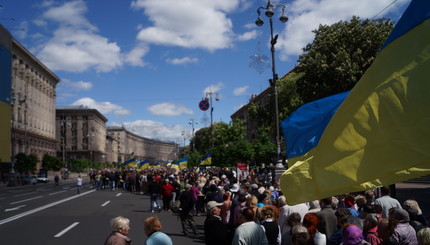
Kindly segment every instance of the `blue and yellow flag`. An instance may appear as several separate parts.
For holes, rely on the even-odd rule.
[[[430,84],[428,80],[430,73],[430,1],[412,0],[408,7],[372,64],[340,106],[323,131],[318,143],[306,153],[288,160],[290,167],[280,178],[281,189],[290,205],[347,193],[371,189],[430,174],[430,105]]]
[[[200,164],[198,165],[203,166],[210,166],[212,162],[212,153],[210,153],[206,154],[200,161]]]
[[[138,164],[138,168],[136,168],[140,171],[146,169],[150,167],[150,164],[148,160],[144,160],[142,161]]]
[[[172,165],[172,161],[170,161],[166,163],[166,167],[171,167]]]
[[[171,168],[173,168],[177,170],[179,170],[179,161],[175,161],[171,166]]]
[[[186,156],[180,160],[179,163],[179,169],[185,169],[187,168],[188,156]]]
[[[130,155],[130,156],[129,160],[125,161],[124,162],[121,166],[122,168],[131,167],[135,167],[137,163],[136,160],[135,155],[134,157],[134,153],[133,151]]]

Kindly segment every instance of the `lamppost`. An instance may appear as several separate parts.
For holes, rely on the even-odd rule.
[[[276,170],[281,170],[276,173],[278,179],[280,177],[277,175],[285,169],[282,163],[280,141],[279,116],[278,99],[277,82],[278,78],[278,74],[276,73],[275,58],[275,45],[277,42],[278,35],[276,34],[274,37],[273,30],[273,20],[272,18],[274,14],[274,9],[280,7],[282,10],[282,14],[279,19],[283,23],[287,22],[288,18],[285,14],[286,5],[282,4],[272,4],[270,0],[268,0],[267,6],[262,6],[257,9],[258,19],[254,22],[259,27],[263,25],[264,23],[260,16],[261,13],[260,10],[263,9],[265,10],[265,15],[269,18],[270,34],[271,53],[272,69],[272,79],[269,79],[270,86],[273,86],[274,91],[275,105],[276,140],[276,153],[277,157]]]
[[[184,131],[182,131],[181,134],[183,137],[183,149],[185,153],[185,148],[186,136],[186,132]]]
[[[11,114],[11,139],[12,137],[11,144],[11,166],[9,174],[8,182],[8,186],[15,186],[16,184],[15,162],[15,141],[16,135],[14,127],[15,120],[14,115],[15,115],[14,110],[15,103],[16,97],[14,92],[12,89],[10,97],[11,109],[12,113]]]
[[[199,124],[198,123],[194,118],[191,118],[189,122],[190,126],[191,124],[192,130],[192,151],[194,151],[195,147],[195,133],[194,135],[195,127],[194,128],[195,124]]]
[[[220,100],[217,92],[212,92],[212,91],[210,92],[206,92],[206,99],[209,99],[210,107],[210,112],[211,122],[210,126],[211,134],[211,145],[212,149],[214,147],[214,143],[213,126],[213,103],[212,105],[213,98],[215,95],[215,100],[218,101]]]

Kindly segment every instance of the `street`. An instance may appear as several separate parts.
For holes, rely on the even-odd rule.
[[[78,196],[74,183],[62,183],[56,188],[53,183],[24,186],[9,188],[2,188],[0,196],[0,244],[33,244],[37,245],[62,244],[103,244],[111,229],[109,222],[111,218],[121,215],[130,219],[131,225],[129,236],[135,244],[143,244],[146,238],[143,229],[143,220],[153,214],[149,212],[149,196],[134,194],[122,190],[108,191],[110,190],[97,191],[90,189],[87,180],[85,186]],[[186,237],[181,234],[182,229],[178,217],[169,212],[156,213],[164,227],[162,231],[170,236],[174,244],[202,244],[204,236],[203,228],[204,216],[195,217],[196,224],[200,235],[192,238]]]

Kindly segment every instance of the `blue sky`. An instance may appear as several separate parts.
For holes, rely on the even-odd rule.
[[[61,80],[57,87],[57,105],[83,105],[97,109],[108,118],[107,125],[122,125],[131,131],[144,137],[183,142],[182,131],[188,140],[192,130],[189,122],[192,117],[197,123],[195,129],[210,125],[210,111],[203,112],[197,107],[208,91],[218,95],[219,101],[214,101],[213,122],[230,122],[230,116],[248,101],[252,94],[258,94],[268,87],[268,80],[271,76],[270,59],[268,18],[262,13],[265,23],[261,28],[255,25],[257,7],[268,5],[266,1],[258,0],[108,0],[84,1],[0,0],[0,23],[11,32],[13,36],[58,76]],[[299,55],[306,44],[313,41],[313,31],[321,24],[330,24],[343,20],[348,20],[354,15],[364,18],[389,17],[398,20],[411,0],[291,0],[271,2],[286,4],[287,24],[279,22],[280,8],[276,9],[274,20],[274,33],[280,35],[276,47],[276,71],[280,77],[293,68]],[[255,68],[250,66],[251,57],[262,57]]]

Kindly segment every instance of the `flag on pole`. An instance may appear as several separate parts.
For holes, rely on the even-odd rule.
[[[198,165],[202,166],[206,166],[211,165],[212,161],[212,153],[210,153],[206,154],[200,161],[200,164]]]
[[[133,151],[130,155],[130,156],[131,157],[120,166],[124,168],[128,167],[132,167],[136,166],[137,162],[136,163],[136,159],[134,155],[134,153]]]
[[[186,156],[180,160],[179,163],[179,169],[185,169],[187,168],[188,156]]]
[[[150,167],[150,164],[148,160],[144,160],[140,162],[137,169],[140,171],[146,169]]]
[[[174,162],[172,165],[171,163],[171,168],[173,168],[177,170],[179,170],[179,161]]]
[[[287,203],[291,205],[341,194],[371,189],[430,174],[430,96],[430,84],[428,80],[430,73],[430,1],[412,0],[408,7],[372,64],[340,106],[323,131],[318,143],[307,152],[289,160],[290,167],[280,178],[281,189],[286,197]],[[287,133],[286,138],[287,146],[289,142]]]

